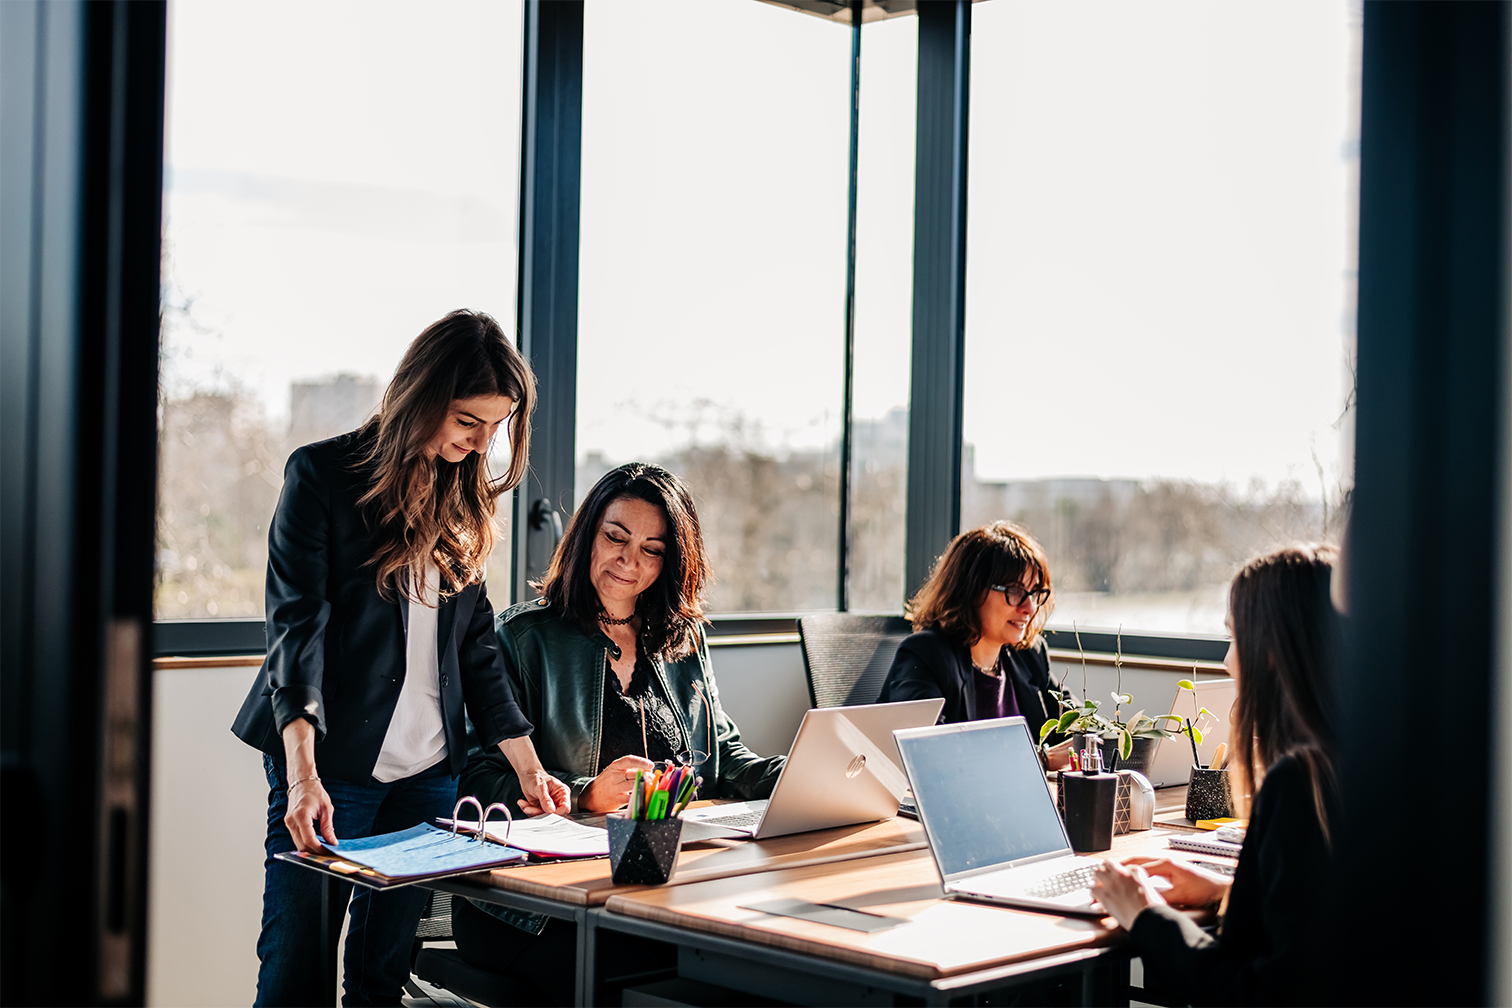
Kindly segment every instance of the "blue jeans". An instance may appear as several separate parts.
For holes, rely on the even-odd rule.
[[[284,761],[264,755],[269,791],[262,928],[257,947],[260,962],[256,1006],[304,1006],[330,1004],[333,991],[322,990],[321,935],[321,896],[325,875],[275,858],[275,854],[296,849],[284,821],[288,800]],[[412,886],[381,892],[361,887],[354,897],[352,883],[338,882],[339,905],[351,900],[344,961],[343,1005],[398,1005],[409,974],[414,935],[430,894],[427,888]],[[338,839],[351,839],[401,830],[453,813],[457,785],[444,761],[412,777],[386,784],[371,779],[364,785],[327,779],[323,783],[335,807],[333,830]]]

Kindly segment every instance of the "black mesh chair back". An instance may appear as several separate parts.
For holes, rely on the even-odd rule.
[[[800,617],[798,625],[811,703],[815,707],[833,707],[875,703],[899,645],[913,630],[905,617],[828,613]]]

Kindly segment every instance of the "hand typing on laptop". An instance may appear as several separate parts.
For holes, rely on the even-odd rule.
[[[1111,860],[1105,860],[1094,869],[1091,891],[1094,898],[1108,914],[1112,915],[1125,930],[1131,930],[1135,920],[1143,910],[1151,906],[1165,904],[1165,900],[1143,868],[1137,864],[1127,867]]]
[[[1232,878],[1196,866],[1190,863],[1155,857],[1135,856],[1124,859],[1123,864],[1127,866],[1138,865],[1153,880],[1162,880],[1170,884],[1162,893],[1163,901],[1180,908],[1197,908],[1215,905],[1226,895],[1232,883]]]

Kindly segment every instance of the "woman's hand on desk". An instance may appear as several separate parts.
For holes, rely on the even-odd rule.
[[[308,853],[323,853],[325,849],[321,841],[334,845],[337,841],[333,828],[334,807],[329,795],[318,780],[311,779],[300,782],[288,791],[288,804],[284,822],[292,837],[298,850]]]
[[[526,815],[533,816],[544,812],[566,814],[570,812],[571,796],[568,787],[544,769],[528,735],[500,741],[498,747],[514,769],[524,795],[519,804]]]
[[[1148,876],[1138,864],[1127,867],[1105,859],[1094,871],[1094,879],[1091,887],[1093,895],[1107,913],[1114,917],[1125,930],[1131,930],[1135,919],[1147,907],[1165,903],[1160,893],[1150,886]]]
[[[1160,877],[1170,881],[1170,888],[1162,892],[1163,899],[1172,906],[1184,908],[1197,908],[1217,904],[1226,895],[1232,883],[1232,878],[1213,872],[1206,871],[1188,863],[1162,858],[1135,856],[1124,860],[1124,865],[1139,865],[1150,876]]]
[[[582,792],[579,799],[579,807],[583,812],[606,813],[620,808],[627,804],[630,794],[634,787],[635,772],[639,770],[649,772],[655,767],[652,762],[640,756],[626,755],[610,763]]]
[[[334,805],[319,779],[314,758],[314,725],[300,717],[289,723],[282,732],[286,763],[286,814],[283,821],[299,851],[318,854],[324,850],[321,840],[331,844],[338,842],[333,832]]]

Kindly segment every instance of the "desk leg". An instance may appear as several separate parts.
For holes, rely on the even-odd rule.
[[[338,986],[339,973],[337,960],[341,926],[345,913],[345,905],[341,898],[341,886],[339,880],[333,876],[322,874],[321,897],[321,937],[320,960],[323,978],[322,990],[326,992],[327,1004],[334,1006],[340,1005]]]
[[[591,1006],[596,1004],[598,996],[597,943],[597,919],[595,910],[586,909],[577,916],[577,972],[575,990],[575,1006]]]

